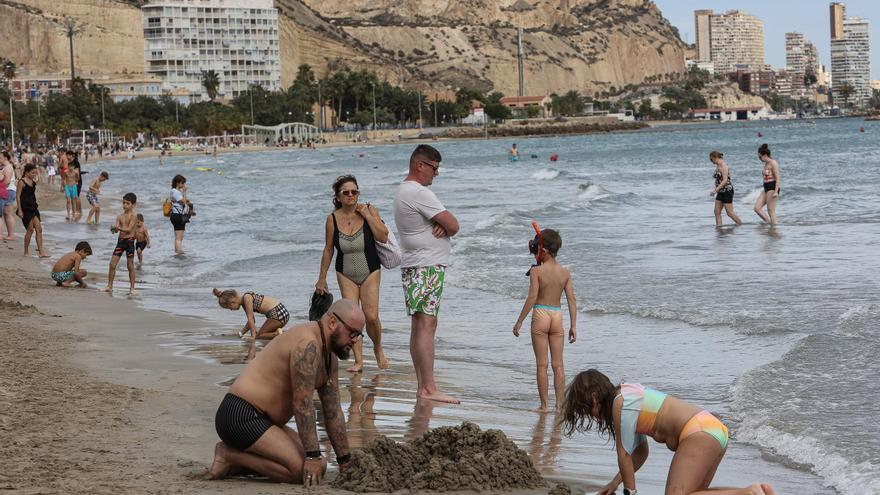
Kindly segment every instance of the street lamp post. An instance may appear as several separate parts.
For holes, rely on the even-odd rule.
[[[105,109],[104,100],[105,88],[102,86],[100,86],[101,96],[101,101],[102,123],[102,127],[106,127],[105,118]]]
[[[373,129],[375,132],[377,123],[376,105],[375,84],[376,83],[370,82],[370,84],[372,87],[373,109]]]
[[[253,86],[252,82],[249,82],[248,84],[250,100],[250,109],[252,124],[253,126],[255,123],[254,115],[253,98]]]
[[[324,109],[323,102],[321,94],[321,84],[319,80],[317,84],[318,88],[318,94],[319,116],[319,122],[318,126],[321,133],[323,132],[324,116]]]
[[[435,90],[435,96],[433,104],[434,104],[434,127],[437,127],[438,123],[437,112],[438,98],[438,94]]]
[[[421,94],[420,89],[418,92],[417,90],[418,111],[419,118],[418,123],[419,121],[419,129],[422,129],[422,115],[421,98]]]

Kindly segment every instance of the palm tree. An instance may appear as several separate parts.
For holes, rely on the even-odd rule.
[[[66,16],[62,22],[62,31],[69,40],[69,46],[71,73],[71,91],[74,92],[75,69],[74,58],[74,50],[73,41],[74,37],[84,32],[84,27],[78,24],[74,18]]]
[[[220,84],[220,76],[213,70],[206,71],[202,70],[202,85],[205,89],[210,100],[213,101],[217,97]]]
[[[845,102],[845,106],[851,109],[850,104],[850,98],[855,92],[853,86],[848,83],[843,83],[839,90],[840,94],[844,97]]]

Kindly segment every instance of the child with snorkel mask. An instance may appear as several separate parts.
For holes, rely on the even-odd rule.
[[[530,278],[529,292],[513,331],[514,335],[519,337],[520,329],[524,320],[531,310],[532,315],[531,328],[531,338],[536,360],[537,383],[540,400],[539,412],[549,412],[548,350],[553,371],[556,402],[556,412],[560,411],[563,403],[565,380],[563,360],[564,337],[561,298],[565,292],[570,319],[569,343],[576,342],[576,301],[570,272],[555,260],[562,243],[559,233],[551,229],[540,230],[536,222],[532,222],[537,235],[529,243],[529,250],[535,257],[537,264],[532,267],[527,274]]]

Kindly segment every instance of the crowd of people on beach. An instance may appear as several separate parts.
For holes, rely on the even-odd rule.
[[[279,482],[319,485],[329,464],[320,449],[313,396],[317,390],[323,413],[323,421],[340,470],[348,469],[352,461],[339,394],[339,360],[347,360],[352,350],[356,360],[346,371],[357,374],[363,370],[363,333],[369,335],[378,368],[390,367],[382,346],[382,329],[378,307],[382,268],[400,268],[405,310],[410,319],[410,354],[416,378],[418,400],[456,404],[460,401],[439,389],[434,376],[435,342],[452,239],[460,230],[459,222],[429,187],[440,174],[441,153],[430,145],[418,145],[410,156],[408,172],[395,193],[393,213],[399,242],[373,205],[361,203],[358,181],[353,175],[343,175],[331,183],[333,207],[324,224],[325,239],[315,291],[319,295],[329,294],[327,276],[335,253],[336,280],[342,297],[314,320],[287,328],[291,315],[279,299],[252,291],[212,290],[221,308],[245,311],[246,322],[236,335],[271,341],[249,361],[223,398],[214,418],[219,438],[208,476],[215,479],[241,474],[258,474]],[[728,428],[710,412],[637,383],[613,384],[606,375],[594,369],[581,372],[566,386],[563,352],[566,338],[561,301],[565,294],[569,317],[568,344],[577,342],[577,310],[572,274],[556,260],[563,245],[559,231],[535,227],[535,237],[527,244],[537,263],[528,272],[530,284],[527,297],[512,329],[517,338],[527,316],[532,313],[530,332],[536,363],[536,377],[541,413],[555,409],[567,433],[595,431],[614,440],[620,472],[598,493],[611,495],[623,484],[625,495],[637,494],[635,474],[648,458],[648,435],[675,452],[669,472],[666,493],[706,493],[728,446]],[[15,238],[9,220],[11,205],[26,227],[24,253],[27,257],[31,234],[36,236],[38,255],[46,258],[35,189],[41,178],[40,164],[25,163],[18,174],[11,154],[4,152],[2,162],[3,189],[13,191],[14,204],[1,197],[8,239]],[[137,196],[130,192],[122,197],[122,209],[110,230],[120,235],[111,256],[106,291],[112,291],[117,264],[125,254],[131,294],[136,294],[134,258],[150,247],[150,237],[137,208]],[[174,176],[163,210],[175,231],[174,252],[181,253],[186,224],[196,212],[187,196],[186,177]],[[62,150],[58,156],[62,188],[67,199],[67,220],[76,222],[81,216],[82,175],[75,151]],[[94,253],[88,242],[81,241],[53,265],[50,278],[59,286],[86,286],[87,273],[80,264]],[[775,206],[780,184],[779,167],[765,144],[758,151],[764,167],[764,189],[754,208],[763,221],[776,224]],[[733,187],[723,154],[714,150],[709,157],[716,166],[716,222],[719,226],[722,207],[739,224],[732,207]],[[103,171],[90,183],[87,198],[92,207],[86,219],[99,223],[101,186],[110,176]],[[712,494],[774,494],[770,485],[754,484],[745,488],[711,489]],[[549,405],[549,368],[553,371],[555,407]],[[264,314],[266,321],[257,328],[255,314]],[[294,419],[296,431],[286,425]]]

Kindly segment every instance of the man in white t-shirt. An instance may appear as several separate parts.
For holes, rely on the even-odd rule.
[[[420,144],[411,155],[408,175],[398,188],[394,200],[394,215],[402,250],[401,272],[407,312],[411,317],[410,351],[417,377],[419,398],[455,403],[459,401],[439,391],[434,380],[435,334],[446,268],[448,264],[451,245],[450,240],[459,230],[459,222],[442,204],[433,192],[428,189],[439,170],[441,155],[434,147]]]

